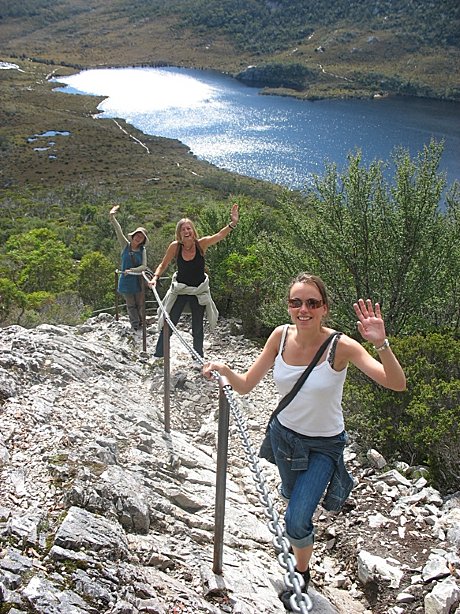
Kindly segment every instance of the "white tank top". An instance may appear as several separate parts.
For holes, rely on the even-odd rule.
[[[342,408],[342,400],[343,388],[347,372],[347,366],[340,373],[334,370],[328,360],[331,349],[332,340],[324,361],[314,367],[308,378],[294,398],[278,415],[279,422],[284,426],[300,434],[315,437],[330,437],[340,434],[344,429],[344,424]],[[279,350],[274,362],[273,377],[281,398],[288,394],[307,366],[295,366],[287,364],[283,359],[282,354],[289,325],[286,325],[283,332]]]

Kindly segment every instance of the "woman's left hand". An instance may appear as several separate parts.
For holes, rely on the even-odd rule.
[[[370,299],[365,300],[360,299],[353,306],[358,319],[357,325],[360,333],[364,339],[372,343],[377,347],[382,345],[386,338],[384,322],[381,313],[379,304],[375,302],[375,307]]]
[[[233,225],[236,225],[238,223],[239,219],[239,205],[236,203],[235,202],[232,206],[231,213],[231,221]]]

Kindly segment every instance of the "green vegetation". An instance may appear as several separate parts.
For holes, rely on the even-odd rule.
[[[349,334],[355,335],[355,316],[351,305],[357,298],[371,296],[382,304],[389,333],[393,335],[408,335],[420,332],[442,331],[455,335],[460,333],[459,291],[460,255],[460,203],[457,183],[450,187],[442,211],[439,206],[445,182],[443,175],[437,172],[443,145],[432,142],[413,160],[405,151],[397,151],[394,156],[395,174],[393,181],[385,179],[381,162],[374,162],[367,167],[362,164],[360,154],[350,155],[347,171],[339,173],[334,165],[328,166],[325,175],[316,177],[316,184],[302,195],[288,192],[268,211],[256,203],[244,205],[240,228],[228,240],[209,252],[208,262],[213,275],[213,290],[222,312],[241,317],[247,334],[266,333],[286,317],[285,289],[290,279],[301,270],[312,270],[323,278],[332,292],[332,323]],[[225,221],[217,218],[215,208],[203,210],[200,219],[205,232]]]
[[[327,0],[320,3],[309,0],[280,0],[276,3],[268,3],[255,0],[240,2],[233,0],[195,0],[191,2],[172,2],[172,10],[176,9],[177,13],[185,16],[185,23],[210,31],[217,30],[227,33],[237,41],[238,46],[264,54],[290,47],[295,42],[299,45],[320,26],[335,27],[339,23],[345,23],[354,28],[364,27],[369,30],[396,31],[401,38],[407,37],[412,45],[438,44],[439,34],[443,31],[443,42],[448,45],[459,45],[460,35],[457,27],[460,14],[458,3],[451,1],[438,3],[421,0],[410,2],[403,0],[384,0],[375,5],[365,0],[350,3],[345,0]]]
[[[298,63],[281,64],[279,63],[269,63],[254,67],[250,67],[238,74],[237,78],[249,85],[260,87],[264,87],[290,89],[300,91],[304,90],[309,83],[317,80],[320,74],[319,70],[314,71]]]
[[[352,369],[346,389],[344,406],[347,410],[347,423],[350,429],[359,434],[361,442],[366,446],[375,447],[388,458],[403,460],[412,465],[426,465],[429,469],[431,481],[443,492],[455,491],[459,488],[458,462],[460,451],[460,432],[458,428],[460,417],[460,340],[451,336],[433,333],[425,336],[415,335],[400,339],[391,339],[392,345],[405,370],[408,384],[407,392],[395,394],[381,388],[371,382],[355,369]]]
[[[113,203],[121,204],[119,220],[126,233],[142,222],[150,233],[149,266],[155,266],[172,237],[176,220],[186,214],[196,220],[202,233],[210,234],[227,223],[230,204],[236,199],[241,205],[241,223],[228,239],[209,250],[207,258],[214,297],[222,315],[240,318],[246,335],[263,339],[272,327],[286,320],[285,289],[290,279],[302,269],[321,274],[332,293],[331,325],[356,336],[355,316],[351,305],[360,295],[380,300],[392,342],[408,376],[408,391],[402,395],[380,389],[352,369],[345,400],[349,423],[366,445],[376,445],[390,458],[428,465],[434,484],[446,491],[460,489],[458,472],[460,401],[459,379],[460,273],[459,200],[458,185],[447,186],[438,166],[443,144],[431,143],[412,160],[406,151],[396,151],[392,160],[364,166],[359,152],[351,156],[343,173],[329,165],[303,193],[284,192],[278,186],[227,173],[196,159],[181,143],[144,135],[122,121],[96,120],[98,98],[55,93],[48,77],[73,72],[76,67],[168,64],[209,68],[248,75],[247,66],[255,66],[253,73],[272,92],[308,98],[401,94],[460,100],[459,65],[459,4],[450,0],[436,2],[385,0],[373,5],[368,2],[281,0],[277,3],[203,0],[109,0],[28,0],[20,4],[0,0],[1,60],[18,63],[20,71],[0,70],[0,324],[79,323],[95,310],[113,305],[114,272],[121,256],[107,214]],[[49,130],[64,131],[46,153],[36,151],[35,137]],[[394,172],[390,182],[383,170],[390,166]]]
[[[30,0],[20,4],[0,0],[0,30],[1,50],[4,57],[36,60],[54,66],[173,65],[213,68],[235,74],[249,66],[277,65],[282,75],[298,71],[298,66],[310,74],[307,84],[284,85],[286,93],[304,98],[370,96],[377,94],[396,94],[422,96],[460,100],[460,87],[458,78],[460,27],[460,7],[455,0],[426,1],[422,0],[382,0],[376,4],[367,1],[325,0],[320,3],[309,0],[282,0],[270,3],[260,0],[170,0],[140,0],[130,3],[123,0],[93,0],[89,4],[80,0]],[[274,79],[271,73],[266,87],[282,88],[286,79]]]

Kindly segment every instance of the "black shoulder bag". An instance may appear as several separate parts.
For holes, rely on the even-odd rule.
[[[277,406],[270,416],[267,426],[264,439],[262,442],[259,453],[259,457],[268,460],[271,464],[276,464],[275,458],[271,444],[270,433],[270,425],[272,421],[292,400],[301,388],[329,344],[333,338],[341,334],[337,332],[334,332],[325,340],[318,350],[311,362],[297,381],[289,393],[280,400]]]

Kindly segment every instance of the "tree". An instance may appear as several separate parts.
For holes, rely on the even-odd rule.
[[[8,239],[5,247],[6,257],[12,262],[12,277],[18,288],[24,292],[29,293],[40,291],[55,293],[72,288],[75,282],[75,265],[71,251],[63,242],[59,240],[55,232],[44,228],[38,228],[20,235],[14,235]]]
[[[346,331],[354,330],[354,316],[351,305],[359,297],[371,297],[382,305],[389,334],[409,333],[422,328],[427,331],[442,325],[446,331],[458,330],[458,315],[452,305],[446,316],[443,304],[454,286],[458,297],[459,251],[458,247],[460,202],[454,191],[445,212],[438,207],[445,184],[444,176],[437,172],[443,145],[431,142],[413,162],[406,151],[401,150],[395,153],[396,170],[394,183],[389,185],[383,175],[381,162],[374,162],[368,168],[362,167],[360,154],[350,155],[348,170],[340,176],[334,165],[329,166],[324,177],[316,179],[315,187],[307,192],[306,199],[300,206],[287,198],[285,211],[290,223],[294,245],[309,255],[309,262],[333,291],[335,324]],[[442,297],[441,302],[434,297]]]
[[[79,294],[85,305],[89,305],[94,310],[100,309],[114,305],[115,300],[114,289],[114,268],[112,262],[105,256],[98,251],[86,253],[82,259],[78,268],[78,278],[77,285]]]

